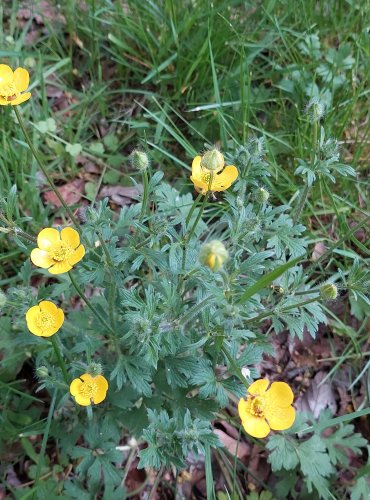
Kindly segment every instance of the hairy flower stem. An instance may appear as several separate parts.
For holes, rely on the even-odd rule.
[[[319,297],[315,297],[306,301],[295,304],[293,304],[284,308],[280,311],[278,312],[283,313],[284,313],[289,310],[299,307],[302,307],[311,303],[319,301]],[[253,322],[259,321],[264,319],[272,315],[276,312],[276,308],[275,310],[268,311],[257,316],[250,318],[250,321]]]
[[[10,228],[9,231],[7,230],[2,230],[0,226],[0,232],[6,232],[10,232],[16,236],[23,238],[32,243],[36,243],[37,242],[37,238],[27,233],[21,229],[13,222],[9,220],[5,217],[3,213],[0,212],[0,221],[3,221],[6,226]]]
[[[247,381],[245,377],[243,375],[240,368],[239,368],[229,352],[225,346],[224,344],[221,349],[224,354],[228,360],[234,371],[236,375],[247,389],[248,389],[250,385]]]
[[[59,364],[63,374],[64,381],[65,381],[68,386],[69,384],[69,378],[65,363],[64,362],[59,346],[57,340],[53,335],[50,339],[51,342]]]
[[[146,212],[148,207],[149,189],[149,180],[147,171],[146,168],[143,172],[143,183],[144,189],[143,194],[143,198],[139,220],[139,222],[141,222]]]
[[[54,409],[55,407],[58,390],[59,389],[55,389],[51,401],[50,405],[46,424],[43,436],[40,452],[38,456],[38,462],[37,464],[34,485],[34,491],[37,492],[37,490],[40,478],[42,465],[44,464],[44,457],[45,453],[51,425],[54,413]]]
[[[299,201],[296,212],[293,219],[293,224],[296,224],[300,217],[307,200],[309,194],[310,188],[309,184],[307,179]],[[312,170],[314,170],[316,159],[317,148],[318,136],[318,123],[316,120],[313,124],[313,141],[312,145],[311,166]]]
[[[80,227],[79,226],[78,222],[69,206],[66,203],[54,183],[37,152],[33,145],[29,135],[24,125],[23,119],[21,115],[16,106],[14,106],[14,110],[18,121],[21,128],[24,136],[29,147],[43,174],[47,180],[51,188],[70,218],[73,223],[76,227]]]
[[[77,293],[85,303],[90,310],[91,310],[94,315],[107,330],[116,338],[116,335],[114,331],[111,327],[100,314],[97,310],[91,303],[80,288],[75,280],[72,273],[69,270],[68,274],[70,278],[71,282]]]
[[[196,199],[193,203],[186,219],[185,225],[187,229],[187,227],[190,222],[195,209],[203,195],[201,194],[203,193],[199,193]]]
[[[186,263],[187,243],[190,242],[198,223],[202,215],[210,194],[210,189],[212,184],[213,178],[213,172],[210,172],[210,176],[209,181],[207,192],[204,196],[203,200],[196,218],[193,225],[189,231],[189,233],[184,235],[184,242],[182,260],[182,272],[185,272]],[[199,195],[196,200],[195,200],[186,220],[186,223],[190,222],[192,214],[199,200]]]

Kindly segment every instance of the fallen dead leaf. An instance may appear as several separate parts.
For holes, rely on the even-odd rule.
[[[57,188],[67,205],[73,205],[79,202],[83,195],[85,181],[81,179],[76,179],[66,184]],[[56,196],[52,190],[43,194],[44,201],[58,208],[62,206],[59,200]]]
[[[102,199],[108,197],[110,201],[122,207],[123,206],[131,204],[132,200],[136,200],[141,191],[136,187],[129,187],[118,185],[116,186],[105,186],[99,191],[98,199]]]
[[[225,447],[233,456],[237,455],[237,458],[241,459],[250,454],[250,446],[246,442],[241,440],[240,440],[238,444],[238,440],[232,437],[222,430],[217,428],[213,431],[219,438],[222,443]]]
[[[312,261],[316,261],[317,260],[324,254],[326,249],[324,244],[321,242],[317,242],[314,247],[311,258]]]
[[[296,405],[298,410],[302,412],[311,412],[315,418],[318,418],[320,414],[324,409],[329,408],[335,415],[337,408],[337,406],[335,397],[331,382],[327,381],[320,385],[320,382],[326,377],[326,373],[320,370],[311,381],[311,384],[303,396],[297,400]]]

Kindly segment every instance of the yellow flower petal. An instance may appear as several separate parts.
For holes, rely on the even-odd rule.
[[[238,406],[238,412],[241,419],[242,420],[248,417],[249,416],[248,407],[246,400],[243,398],[242,397],[239,401]]]
[[[0,96],[0,105],[6,106],[9,105],[9,101],[7,101],[4,97]]]
[[[72,265],[70,265],[67,261],[63,261],[55,263],[53,260],[53,265],[48,270],[50,273],[55,275],[58,274],[66,273],[72,269]]]
[[[83,383],[81,379],[79,378],[77,378],[73,380],[70,385],[70,392],[72,396],[76,396],[78,394],[82,384]]]
[[[211,187],[212,191],[222,191],[230,187],[233,182],[237,179],[238,175],[238,171],[236,167],[231,165],[224,168],[224,170],[220,173],[215,175]]]
[[[99,390],[106,392],[108,389],[108,382],[104,376],[100,375],[99,375],[94,378],[94,379],[97,384],[98,384]]]
[[[36,319],[40,313],[40,309],[39,306],[32,306],[34,307],[29,308],[27,312],[26,313],[26,320],[27,326],[30,332],[33,334],[37,336],[43,336],[43,332],[42,331],[36,323]]]
[[[85,249],[84,245],[81,244],[73,253],[68,259],[68,263],[73,266],[74,265],[80,261],[84,257],[85,253]]]
[[[267,379],[260,379],[255,381],[249,386],[248,391],[251,394],[256,396],[265,395],[267,388],[269,384],[269,380]]]
[[[91,382],[93,378],[90,374],[86,373],[82,375],[81,374],[80,379],[81,379],[85,382]]]
[[[32,250],[30,257],[33,264],[39,267],[46,269],[53,265],[54,262],[48,253],[48,252],[38,249],[40,248],[36,248]]]
[[[208,190],[208,185],[199,179],[195,178],[192,176],[190,176],[190,179],[193,183],[197,191],[203,193],[201,194],[206,194]]]
[[[92,405],[91,404],[91,399],[88,397],[83,396],[81,393],[78,393],[74,396],[76,401],[79,405],[86,406]]]
[[[276,405],[280,407],[287,407],[291,405],[293,401],[294,397],[293,391],[287,383],[283,382],[273,382],[271,386],[265,395],[267,404],[272,405]]]
[[[80,238],[79,234],[76,230],[71,227],[66,227],[61,231],[60,236],[61,240],[66,243],[75,250],[80,244]]]
[[[47,301],[42,301],[38,304],[39,310],[47,312],[54,316],[57,314],[58,308],[53,302]]]
[[[201,160],[201,156],[197,156],[193,159],[192,166],[192,175],[194,178],[198,178],[200,177],[202,173]]]
[[[295,420],[295,410],[293,406],[285,407],[272,406],[268,405],[265,409],[265,416],[272,430],[285,430],[290,428],[293,424]]]
[[[13,82],[14,75],[12,70],[9,66],[4,64],[0,64],[0,89],[2,85],[3,86],[7,86]]]
[[[8,102],[8,104],[12,105],[12,106],[20,104],[30,99],[31,95],[31,93],[29,92],[19,95],[16,99],[14,99]]]
[[[14,82],[18,91],[20,92],[24,92],[28,88],[29,84],[29,74],[27,70],[23,68],[19,67],[14,72]]]
[[[244,429],[246,433],[256,438],[263,438],[267,436],[270,432],[270,428],[264,418],[259,417],[249,414],[248,414],[245,419],[242,419],[242,424]]]
[[[41,250],[45,250],[48,251],[54,246],[60,243],[60,234],[58,230],[54,228],[45,228],[38,234],[37,241],[38,246]]]

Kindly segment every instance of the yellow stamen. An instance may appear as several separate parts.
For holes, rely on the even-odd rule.
[[[263,417],[264,415],[264,411],[265,403],[263,398],[250,395],[247,400],[248,407],[248,411],[253,415],[259,417]]]
[[[40,311],[39,315],[36,317],[35,322],[37,326],[38,327],[42,329],[49,329],[54,327],[55,325],[55,319],[49,312],[41,311]]]
[[[54,261],[61,262],[67,259],[73,252],[73,251],[72,247],[67,244],[63,242],[61,242],[59,246],[54,247],[50,252],[50,256]]]
[[[96,394],[98,390],[98,386],[95,382],[89,381],[90,382],[85,382],[81,385],[79,393],[85,398],[93,399]]]

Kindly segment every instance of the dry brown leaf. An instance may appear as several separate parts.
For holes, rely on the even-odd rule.
[[[214,429],[214,433],[218,436],[220,440],[225,447],[233,456],[237,455],[237,458],[241,459],[244,457],[249,455],[250,451],[250,446],[245,442],[240,440],[238,445],[238,440],[230,436],[220,429]]]
[[[67,205],[73,205],[77,203],[81,200],[83,194],[85,181],[81,179],[76,179],[58,188],[60,193]],[[59,200],[56,196],[52,190],[43,194],[44,201],[58,208],[62,206]]]
[[[324,244],[321,242],[317,242],[314,247],[311,258],[312,261],[316,261],[317,260],[324,254],[326,249]]]
[[[118,185],[116,186],[105,186],[99,191],[98,199],[102,199],[108,197],[110,201],[120,206],[130,205],[134,199],[135,201],[140,193],[138,187],[129,187]]]
[[[337,406],[335,397],[331,382],[327,381],[320,385],[320,382],[326,377],[326,373],[321,371],[317,373],[312,381],[310,386],[302,397],[298,399],[296,405],[298,410],[302,412],[309,412],[313,414],[315,418],[318,418],[320,414],[324,409],[329,408],[335,415],[337,408]]]

